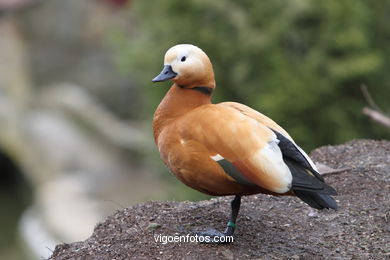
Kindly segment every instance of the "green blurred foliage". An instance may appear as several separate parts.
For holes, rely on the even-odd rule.
[[[179,43],[191,43],[202,48],[210,56],[216,74],[217,90],[214,96],[214,102],[230,100],[243,103],[269,116],[285,128],[303,148],[309,149],[326,144],[337,144],[353,138],[390,138],[390,131],[372,122],[360,112],[366,103],[360,89],[361,84],[366,84],[380,107],[389,109],[390,91],[390,55],[389,43],[390,37],[390,25],[388,21],[390,10],[390,1],[384,0],[369,1],[363,0],[330,0],[326,1],[304,0],[243,0],[239,1],[227,0],[212,1],[208,0],[156,0],[142,1],[133,1],[129,13],[130,29],[117,31],[111,34],[112,42],[117,51],[119,62],[124,71],[134,77],[143,91],[145,100],[149,107],[145,111],[149,119],[167,89],[164,84],[153,86],[150,80],[162,70],[164,52],[170,47]]]

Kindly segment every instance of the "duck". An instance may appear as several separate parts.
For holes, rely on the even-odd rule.
[[[314,209],[338,209],[338,205],[332,195],[337,195],[336,190],[325,182],[311,158],[297,145],[288,132],[267,116],[241,103],[233,102],[212,103],[211,98],[216,86],[213,67],[209,58],[203,50],[193,44],[177,44],[166,51],[164,58],[164,65],[161,73],[152,79],[153,83],[169,81],[173,83],[155,111],[152,122],[154,139],[162,160],[166,166],[176,178],[188,186],[203,193],[214,196],[235,196],[231,203],[230,215],[225,232],[212,229],[196,233],[200,236],[214,238],[209,241],[222,241],[228,236],[233,236],[240,207],[242,195],[266,194],[278,196],[296,196]],[[244,84],[236,87],[246,88]]]

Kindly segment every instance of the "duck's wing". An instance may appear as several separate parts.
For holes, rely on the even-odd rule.
[[[285,193],[291,190],[300,190],[324,194],[335,194],[334,189],[324,183],[316,172],[311,163],[306,157],[290,138],[285,131],[270,119],[260,115],[250,116],[251,110],[238,109],[228,103],[204,106],[188,114],[185,130],[183,136],[187,134],[204,145],[210,153],[210,157],[220,164],[228,174],[239,182],[249,182],[275,193]]]
[[[293,140],[285,130],[272,120],[264,115],[244,105],[233,102],[226,102],[219,105],[235,109],[241,113],[267,127],[275,133],[279,150],[280,149],[284,162],[288,167],[292,175],[292,179],[291,188],[296,195],[311,206],[318,209],[327,208],[337,209],[337,204],[330,195],[336,195],[337,193],[332,187],[324,183],[324,180],[318,171],[314,163],[310,158]]]

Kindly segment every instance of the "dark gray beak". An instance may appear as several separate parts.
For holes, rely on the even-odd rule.
[[[153,82],[161,82],[166,81],[175,77],[178,74],[173,71],[171,66],[169,65],[165,65],[163,69],[160,74],[155,77],[152,81]]]

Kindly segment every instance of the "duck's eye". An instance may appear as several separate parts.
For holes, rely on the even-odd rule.
[[[185,62],[186,60],[186,56],[184,56],[181,58],[181,62]]]

